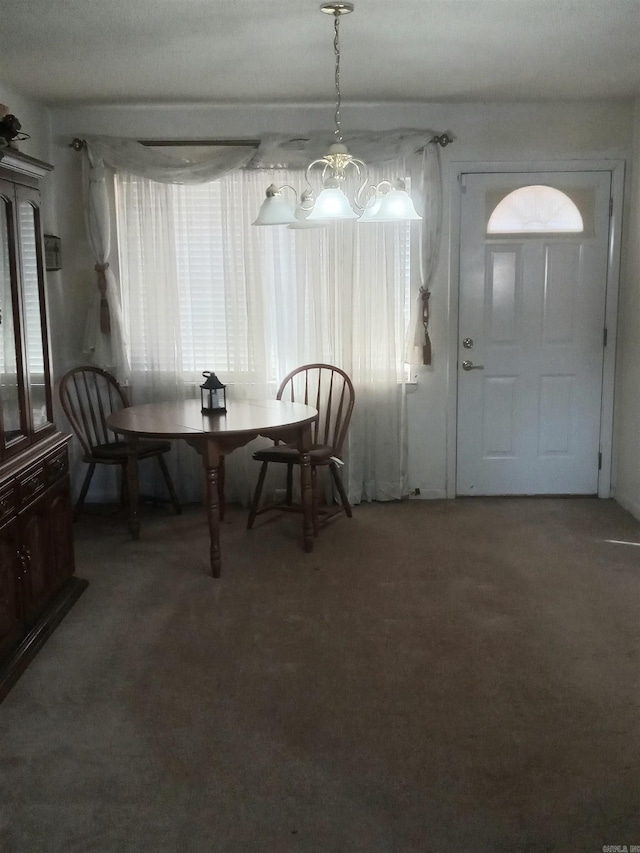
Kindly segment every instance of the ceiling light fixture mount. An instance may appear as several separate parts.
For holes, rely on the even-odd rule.
[[[324,13],[336,16],[348,14],[354,11],[354,4],[349,2],[333,2],[329,3],[325,3],[321,4],[320,9]]]
[[[291,186],[270,184],[254,225],[287,225],[291,228],[305,228],[325,225],[330,222],[353,219],[363,222],[396,222],[421,219],[416,210],[402,180],[380,182],[374,185],[368,183],[367,166],[363,161],[352,156],[343,141],[341,122],[340,59],[339,26],[341,16],[354,12],[354,4],[349,2],[329,2],[321,5],[319,10],[334,17],[335,94],[334,131],[335,141],[324,156],[311,162],[306,169],[307,189],[300,194]],[[317,166],[321,171],[322,189],[316,200],[310,178],[312,172]],[[344,190],[346,179],[353,176],[359,183],[351,202]],[[295,211],[289,206],[282,193],[285,189],[293,190],[297,204]]]

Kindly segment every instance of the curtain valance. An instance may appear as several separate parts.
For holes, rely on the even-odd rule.
[[[247,164],[256,152],[255,145],[239,146],[199,146],[195,141],[193,146],[185,147],[184,153],[176,153],[175,147],[169,152],[163,147],[145,145],[133,139],[103,136],[87,136],[85,142],[94,162],[100,160],[106,165],[116,170],[162,183],[193,184],[206,183],[220,178],[226,174]]]
[[[259,147],[247,164],[248,168],[267,169],[272,168],[305,169],[312,160],[323,157],[336,140],[333,131],[324,131],[298,135],[267,135],[263,137]],[[436,132],[426,129],[399,129],[390,131],[362,131],[343,134],[343,141],[352,155],[368,164],[377,164],[394,160],[403,160],[424,149],[434,138]]]
[[[94,161],[100,160],[113,169],[159,182],[184,184],[205,183],[217,179],[238,168],[267,169],[278,168],[305,169],[309,162],[326,154],[335,137],[331,130],[293,135],[264,135],[257,149],[254,145],[202,145],[184,146],[184,151],[140,143],[134,139],[108,136],[87,136],[85,141]],[[362,131],[345,134],[343,140],[353,155],[367,163],[376,164],[394,160],[403,160],[424,149],[436,136],[434,131],[427,129],[399,129],[390,131]]]

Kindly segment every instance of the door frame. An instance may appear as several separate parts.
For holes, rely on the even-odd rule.
[[[600,418],[600,442],[601,466],[598,475],[598,497],[605,499],[611,496],[614,395],[618,300],[620,273],[625,160],[617,159],[538,161],[514,162],[491,162],[455,161],[450,164],[450,218],[448,332],[447,425],[447,498],[456,498],[457,451],[458,345],[462,192],[462,174],[495,173],[499,174],[553,172],[609,172],[611,176],[611,211],[609,229],[605,315],[605,327],[607,331],[607,342],[604,348],[602,395]]]

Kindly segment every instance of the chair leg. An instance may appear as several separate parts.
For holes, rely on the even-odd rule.
[[[165,461],[162,454],[158,454],[157,459],[163,476],[168,489],[171,500],[176,514],[181,514],[182,510],[176,493]]]
[[[257,513],[260,499],[268,466],[268,462],[264,461],[262,464],[252,501],[247,522],[247,529],[251,529],[255,520]]]
[[[77,518],[83,506],[96,465],[97,463],[91,462],[87,471],[74,511],[74,518]]]
[[[343,507],[348,517],[352,518],[352,512],[350,504],[339,473],[337,465],[334,463],[330,463],[329,468],[342,502]]]
[[[319,490],[318,481],[317,466],[312,464],[311,467],[312,493],[312,519],[314,536],[318,537],[319,527]]]
[[[291,506],[293,502],[293,477],[294,463],[287,463],[287,469],[286,492],[286,505]]]
[[[125,508],[128,506],[128,484],[126,470],[126,463],[123,463],[120,467],[120,498],[121,506]]]

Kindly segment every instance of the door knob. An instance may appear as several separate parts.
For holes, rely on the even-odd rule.
[[[472,361],[468,360],[462,361],[462,367],[465,371],[478,370],[484,370],[484,365],[474,365]]]

